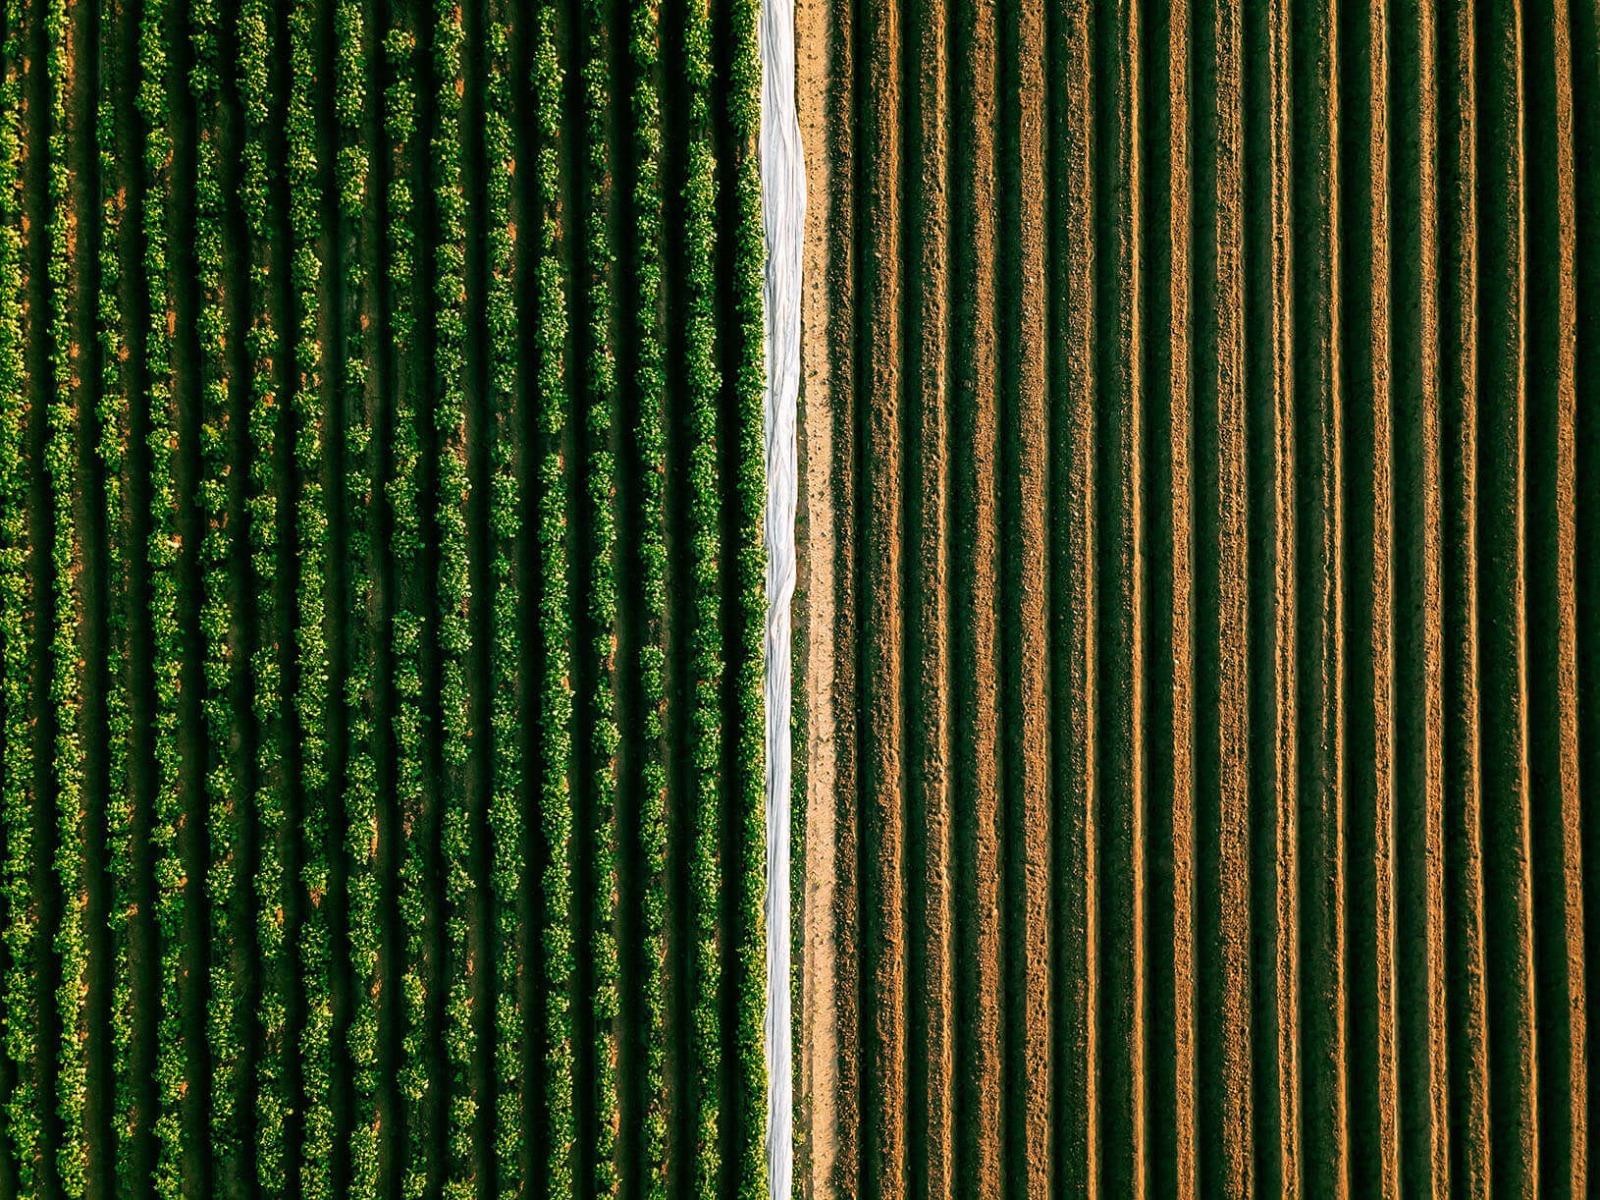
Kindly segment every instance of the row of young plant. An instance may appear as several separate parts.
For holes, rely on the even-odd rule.
[[[235,957],[238,868],[238,771],[233,704],[235,669],[232,640],[230,498],[232,430],[227,261],[223,227],[226,210],[220,145],[221,63],[218,44],[220,13],[216,0],[193,0],[190,19],[194,60],[189,82],[197,114],[194,250],[201,295],[197,321],[202,358],[200,515],[201,631],[204,653],[203,721],[209,751],[205,781],[208,858],[206,881],[211,936],[206,1029],[212,1073],[208,1130],[215,1177],[226,1183],[236,1179],[241,1148],[239,1123],[244,1046],[250,1014],[239,1007]]]
[[[132,598],[126,585],[140,556],[132,538],[132,512],[126,479],[131,431],[129,384],[124,365],[122,250],[126,221],[138,219],[127,207],[139,164],[127,161],[118,148],[119,100],[123,85],[114,49],[122,32],[123,4],[114,4],[101,14],[100,49],[103,72],[96,113],[96,131],[101,181],[98,329],[101,353],[98,454],[103,465],[109,587],[105,648],[107,660],[107,779],[106,822],[111,890],[109,921],[114,956],[111,1017],[114,1090],[111,1112],[118,1188],[133,1189],[132,1139],[136,1100],[131,1064],[135,1026],[132,986],[132,916],[135,909],[133,834],[134,815],[131,770],[133,715],[128,641]]]
[[[539,645],[543,656],[539,720],[542,742],[539,812],[547,858],[541,882],[544,896],[545,1022],[542,1047],[545,1061],[548,1195],[563,1196],[574,1193],[573,1155],[577,1139],[575,1100],[572,994],[576,976],[572,927],[574,896],[569,866],[573,850],[571,640],[568,538],[570,503],[564,447],[568,432],[569,395],[566,382],[568,322],[562,254],[561,105],[563,76],[557,40],[559,0],[543,0],[537,9],[532,70],[532,88],[537,140],[535,171],[537,209],[535,367],[538,520],[537,536],[541,589],[538,602]]]
[[[736,599],[734,687],[736,696],[736,778],[730,789],[738,820],[734,941],[736,973],[735,1085],[739,1095],[739,1137],[733,1169],[739,1200],[762,1200],[768,1192],[765,1150],[767,1091],[764,1034],[767,974],[765,926],[766,843],[764,653],[766,607],[764,521],[766,498],[764,395],[766,380],[763,309],[765,251],[758,142],[760,130],[761,68],[758,39],[761,0],[731,0],[730,27],[732,40],[727,95],[734,211],[731,257],[734,297],[732,329],[736,431],[735,446],[733,583]]]
[[[667,847],[667,582],[666,503],[667,429],[661,253],[663,237],[662,142],[658,0],[635,0],[630,11],[628,35],[635,80],[631,104],[634,159],[634,336],[639,418],[635,432],[639,469],[641,596],[644,624],[638,650],[638,671],[644,711],[639,826],[646,877],[643,895],[644,974],[640,980],[646,1011],[644,1070],[645,1112],[641,1143],[648,1200],[665,1200],[668,1107],[665,1068],[668,1035],[666,995],[668,880]]]
[[[684,345],[689,405],[689,479],[693,610],[689,674],[693,700],[690,724],[693,789],[690,882],[692,961],[691,1056],[694,1066],[695,1158],[689,1187],[694,1200],[715,1200],[719,1186],[719,1104],[721,947],[718,939],[719,901],[723,885],[719,848],[722,789],[721,697],[724,665],[720,607],[721,496],[717,446],[721,378],[716,359],[716,171],[711,108],[713,74],[709,5],[689,4],[685,32],[685,69],[689,108],[687,162],[684,202],[686,268]]]
[[[78,465],[78,406],[85,390],[77,373],[74,350],[74,311],[82,278],[74,251],[79,233],[68,144],[87,131],[72,129],[71,100],[77,66],[70,40],[72,32],[66,0],[50,0],[43,11],[50,102],[48,151],[49,347],[53,385],[47,405],[47,434],[43,458],[51,495],[50,552],[53,587],[49,700],[54,723],[53,765],[56,805],[54,871],[60,888],[61,908],[54,943],[59,972],[54,1000],[59,1023],[54,1100],[61,1128],[55,1163],[59,1184],[67,1195],[79,1195],[84,1189],[87,1165],[83,1122],[86,1099],[87,989],[84,780],[80,579],[83,562],[75,508],[80,489]]]
[[[180,1195],[184,1146],[185,1042],[181,1005],[164,1001],[180,994],[185,878],[178,839],[181,822],[179,724],[182,643],[178,614],[180,550],[175,479],[179,423],[174,377],[175,282],[170,269],[167,208],[172,172],[169,45],[171,12],[165,0],[146,0],[140,23],[138,108],[145,126],[144,272],[149,293],[149,319],[146,340],[149,377],[150,534],[148,547],[151,639],[155,689],[154,724],[156,775],[150,844],[155,880],[155,914],[160,946],[160,995],[155,1070],[157,1089],[155,1188],[160,1200],[175,1200]]]
[[[516,249],[511,202],[516,166],[513,125],[512,3],[507,0],[491,0],[487,13],[484,122],[485,196],[488,276],[485,307],[489,350],[488,381],[491,425],[489,518],[492,561],[490,570],[492,754],[488,820],[492,845],[491,892],[495,938],[493,1148],[495,1193],[503,1200],[515,1200],[522,1183],[521,1150],[526,1133],[522,1089],[523,1009],[520,1000],[523,977],[521,933],[524,823],[520,731],[523,718],[517,564],[523,536],[517,394],[517,325],[514,296]]]
[[[295,0],[288,14],[290,76],[285,121],[291,250],[290,277],[295,326],[291,388],[297,494],[295,504],[297,549],[295,733],[300,745],[301,853],[300,889],[304,902],[297,946],[304,1011],[298,1049],[304,1102],[300,1189],[307,1200],[326,1200],[332,1189],[333,1118],[331,866],[328,856],[329,821],[328,722],[329,650],[326,595],[330,530],[326,496],[324,382],[327,367],[320,332],[322,293],[322,183],[316,111],[321,84],[317,69],[322,37],[315,0]]]
[[[287,881],[282,851],[286,835],[287,714],[282,693],[281,607],[278,575],[280,504],[275,458],[283,420],[279,382],[285,374],[283,332],[275,298],[273,181],[277,167],[272,150],[276,117],[274,65],[279,50],[275,33],[276,7],[272,0],[242,0],[237,20],[240,93],[245,113],[240,201],[249,238],[251,323],[247,344],[251,366],[248,444],[250,479],[248,521],[251,590],[256,612],[256,636],[250,667],[253,713],[257,728],[255,814],[260,836],[255,882],[255,934],[260,965],[259,1036],[254,1104],[257,1177],[263,1195],[284,1195],[288,1180],[286,1126],[292,1105],[286,1062],[290,992],[293,982],[285,907]]]
[[[616,928],[619,857],[617,810],[617,751],[620,739],[615,680],[617,636],[616,529],[617,465],[612,443],[617,394],[613,315],[617,299],[613,237],[610,112],[615,81],[611,76],[609,6],[601,0],[587,0],[583,7],[586,46],[581,78],[583,137],[588,191],[584,204],[589,361],[586,365],[588,455],[586,485],[589,520],[588,614],[593,627],[593,694],[591,703],[592,809],[594,814],[592,883],[593,1063],[596,1114],[594,1191],[599,1196],[613,1195],[617,1189],[616,1153],[621,1121],[617,1080],[620,991]]]
[[[438,243],[435,250],[434,307],[435,337],[434,362],[438,559],[437,589],[442,745],[441,808],[441,853],[444,872],[445,1046],[448,1072],[447,1151],[444,1192],[445,1200],[468,1200],[476,1192],[472,1141],[476,1118],[473,1076],[476,1036],[473,1018],[473,965],[468,940],[473,886],[471,813],[467,778],[472,744],[471,706],[466,675],[471,636],[467,525],[470,505],[466,421],[466,199],[462,137],[463,25],[459,0],[433,0],[433,65],[436,94],[431,151]]]
[[[344,700],[348,723],[344,789],[346,832],[348,937],[353,981],[352,1011],[345,1038],[352,1076],[353,1122],[351,1134],[349,1194],[353,1200],[374,1200],[379,1192],[378,1074],[381,928],[378,857],[378,802],[373,713],[376,640],[374,448],[369,404],[370,362],[379,353],[376,325],[364,329],[363,317],[369,296],[363,250],[368,198],[368,152],[366,144],[368,41],[360,0],[336,0],[333,10],[336,76],[333,82],[337,141],[338,235],[343,248],[343,308],[340,333],[344,340],[344,372],[340,391],[344,414],[344,489],[348,543],[345,549],[348,647]]]
[[[22,34],[25,5],[19,0],[4,0],[4,68],[0,78],[0,310],[0,572],[0,637],[3,641],[4,752],[0,804],[5,833],[4,900],[6,967],[4,982],[4,1043],[13,1085],[5,1104],[5,1122],[19,1194],[31,1194],[39,1188],[42,1127],[36,1080],[39,1023],[35,992],[39,908],[33,886],[33,816],[34,798],[29,631],[32,624],[32,598],[28,570],[29,538],[26,516],[28,489],[26,374],[23,339],[24,251],[22,200],[24,173],[22,67]]]
[[[264,963],[257,1121],[261,1183],[270,1191],[286,1184],[285,1123],[292,1100],[285,1075],[289,989],[306,987],[306,1019],[299,1048],[308,1105],[300,1177],[306,1195],[327,1195],[333,1158],[319,140],[308,82],[315,82],[319,34],[310,4],[289,15],[292,94],[274,106],[275,9],[266,0],[246,0],[238,17],[245,141],[242,201],[252,244],[250,566],[261,623],[251,675],[263,830],[282,827],[286,780],[276,611],[280,386],[289,386],[295,421],[298,588],[296,734],[303,744],[304,875],[287,881],[279,841],[263,837],[255,919]],[[761,476],[760,209],[754,157],[754,3],[744,3],[731,112],[739,222],[735,229],[738,646],[722,647],[718,633],[728,550],[718,500],[718,407],[724,393],[716,358],[716,161],[712,145],[709,14],[691,6],[687,71],[692,105],[687,196],[687,329],[692,464],[695,1193],[710,1196],[718,1180],[718,1013],[726,937],[737,954],[741,1107],[752,1118],[765,1107],[761,1048]],[[547,1098],[555,1192],[568,1190],[576,1131],[573,1092],[570,520],[572,511],[556,4],[536,14],[538,549],[543,650],[541,811],[550,864],[545,879]],[[437,0],[434,26],[437,132],[431,150],[440,187],[436,284],[450,1195],[471,1190],[475,1047],[466,967],[471,852],[464,764],[471,743],[464,666],[467,643],[464,195],[460,186],[460,9]],[[192,81],[200,114],[195,242],[202,300],[203,715],[213,752],[207,777],[210,889],[215,946],[207,1032],[215,1070],[209,1136],[221,1170],[237,1150],[243,1024],[256,1016],[236,1011],[232,931],[239,772],[231,745],[233,661],[228,596],[229,391],[222,191],[215,125],[220,65],[213,0],[196,0]],[[595,1151],[599,1191],[615,1187],[614,1160],[620,1116],[616,1076],[615,303],[610,239],[609,48],[599,5],[589,5],[583,82],[593,653]],[[640,554],[649,622],[639,658],[645,700],[642,836],[649,873],[645,1149],[651,1194],[664,1194],[666,945],[665,377],[662,363],[657,5],[638,0],[627,32],[638,82],[633,97],[643,541]],[[165,0],[142,9],[138,106],[146,128],[142,196],[146,270],[153,296],[146,335],[151,366],[151,536],[149,544],[158,770],[152,833],[163,996],[177,995],[185,880],[179,858],[177,448],[167,203],[172,156]],[[349,831],[351,955],[358,986],[349,1043],[357,1099],[351,1185],[364,1196],[377,1188],[377,809],[370,715],[373,483],[364,332],[357,303],[343,312],[351,743],[344,797]],[[493,728],[518,726],[516,563],[522,481],[516,446],[510,19],[498,2],[491,11],[487,107]],[[520,746],[497,735],[490,755],[496,953],[495,1159],[510,1195],[523,1133],[518,1002],[521,879]],[[406,1008],[407,1192],[420,1193],[424,1180],[426,854],[420,837],[407,836],[401,913],[408,933]],[[340,201],[347,297],[358,294],[361,256],[353,250],[364,213],[362,13],[351,0],[335,8]],[[100,321],[103,354],[101,454],[111,529],[125,525],[121,488],[128,425],[118,310],[120,213],[127,192],[105,190]],[[415,144],[414,33],[404,23],[389,34],[385,120],[396,157],[389,200],[390,283],[397,298],[411,292]],[[424,723],[417,590],[401,588],[395,623],[400,791],[408,835],[422,813]],[[177,1195],[185,1146],[185,1037],[177,1004],[162,1004],[157,1038],[157,1194]],[[731,658],[742,718],[734,796],[741,807],[740,924],[721,932],[719,831],[723,805],[721,698]],[[401,574],[421,569],[416,378],[398,388],[391,502]],[[286,379],[273,302],[272,122],[285,110],[296,359]],[[7,844],[13,963],[33,954],[25,840]],[[76,613],[76,549],[70,507],[56,512],[57,606]],[[113,874],[132,879],[126,762],[113,762]],[[51,468],[73,479],[76,424],[68,385],[50,414]],[[61,1115],[76,1121],[82,1104],[81,1038],[64,1039],[58,1070]],[[21,522],[5,538],[8,622],[28,609]],[[67,971],[58,1001],[68,1029],[81,1025],[82,964],[60,943]],[[295,972],[289,962],[284,900],[294,885],[309,899]],[[24,748],[6,737],[5,802],[27,805]],[[55,682],[76,688],[77,629],[57,630]],[[760,1174],[760,1121],[743,1122],[741,1191]],[[82,841],[76,786],[60,788],[62,846]],[[20,99],[14,75],[0,139],[14,176]],[[101,99],[99,147],[107,180],[119,177],[108,99]],[[63,718],[57,782],[70,783],[79,752],[73,720]],[[21,456],[23,382],[19,314],[15,314],[15,453]],[[396,346],[414,344],[414,313],[397,302],[392,335]],[[8,1030],[26,1026],[30,999],[23,979],[8,1006]],[[132,719],[125,692],[113,687],[111,722],[124,741]],[[20,240],[9,222],[5,268],[20,281]],[[26,695],[25,645],[1,630]],[[125,629],[113,606],[110,649],[115,680]],[[62,1152],[64,1178],[82,1170],[80,1138]],[[118,1011],[132,1012],[128,969],[117,972]],[[130,1051],[132,1022],[119,1016],[117,1048]],[[66,308],[57,312],[56,345],[70,344]],[[130,1130],[132,1099],[125,1087],[117,1129]]]
[[[401,993],[404,1026],[399,1083],[405,1108],[402,1189],[407,1200],[422,1196],[429,1184],[429,1151],[425,1109],[433,1082],[429,1078],[426,1028],[429,1007],[425,977],[429,863],[423,836],[424,790],[420,586],[422,539],[419,482],[421,455],[418,424],[419,330],[414,306],[416,170],[427,148],[419,144],[415,66],[418,38],[414,5],[396,3],[383,46],[390,80],[385,99],[385,123],[392,156],[387,221],[389,283],[392,298],[391,341],[395,351],[392,464],[388,484],[396,590],[392,634],[396,712],[396,788],[402,825],[399,907],[406,942]]]

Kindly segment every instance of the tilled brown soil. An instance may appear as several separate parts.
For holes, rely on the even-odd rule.
[[[1587,937],[1600,923],[1600,389],[1591,360],[1600,350],[1600,13],[1593,4],[1306,4],[799,0],[799,96],[810,190],[802,396],[805,777],[796,1182],[805,1197],[1586,1195],[1592,1102]]]

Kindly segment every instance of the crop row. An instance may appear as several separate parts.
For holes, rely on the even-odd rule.
[[[255,1102],[257,1172],[264,1195],[283,1195],[288,1178],[286,1124],[292,1102],[285,1058],[291,978],[285,911],[286,879],[282,853],[286,808],[287,717],[282,694],[281,591],[278,579],[279,529],[282,516],[275,462],[281,427],[280,378],[283,372],[284,335],[272,284],[275,278],[273,181],[274,177],[275,7],[271,0],[243,0],[238,17],[240,92],[245,114],[240,197],[250,243],[251,326],[247,342],[252,366],[248,436],[251,470],[247,531],[257,634],[251,662],[252,708],[258,732],[254,808],[261,833],[255,880],[255,930],[260,967],[259,1030]]]
[[[23,177],[21,32],[25,7],[19,0],[5,0],[3,73],[0,77],[0,220],[0,454],[0,549],[3,656],[4,752],[0,813],[5,829],[4,897],[5,907],[5,1050],[13,1087],[6,1103],[6,1129],[14,1154],[18,1192],[29,1193],[38,1187],[41,1127],[34,1068],[39,1026],[34,984],[37,958],[38,904],[32,883],[34,796],[29,635],[32,624],[32,595],[28,571],[26,385],[23,338],[24,251],[22,201]]]
[[[131,1186],[130,1133],[134,1115],[134,1091],[130,1065],[134,1033],[131,944],[134,897],[133,801],[131,771],[133,724],[129,646],[130,596],[114,582],[131,578],[138,552],[132,541],[129,491],[125,484],[131,428],[128,380],[124,365],[122,245],[129,213],[126,182],[136,165],[127,163],[118,151],[117,138],[121,76],[113,76],[102,83],[96,109],[96,134],[101,176],[101,240],[97,313],[101,355],[98,452],[104,471],[109,589],[105,644],[107,663],[107,810],[108,866],[112,888],[108,921],[115,953],[111,1015],[114,1083],[112,1130],[117,1141],[116,1174],[120,1185]],[[114,62],[109,51],[121,29],[122,6],[116,5],[101,14],[102,61]]]
[[[550,1195],[570,1195],[574,1190],[573,1155],[576,1139],[572,991],[576,976],[572,932],[573,889],[569,873],[573,833],[571,714],[572,710],[567,535],[569,493],[563,443],[567,434],[569,395],[566,383],[567,310],[561,247],[563,238],[560,152],[562,69],[557,47],[557,0],[543,0],[537,11],[532,72],[537,141],[536,183],[537,203],[535,371],[539,504],[537,534],[541,588],[537,621],[544,668],[540,682],[541,777],[539,810],[547,857],[542,883],[544,904],[545,1024],[542,1042],[546,1080],[545,1104]]]
[[[421,651],[422,616],[419,599],[422,539],[419,473],[421,465],[417,409],[419,333],[412,297],[415,270],[415,175],[420,154],[415,73],[417,34],[412,6],[397,4],[384,46],[390,81],[383,109],[392,158],[388,204],[387,248],[390,289],[394,300],[390,327],[397,365],[394,376],[392,468],[388,485],[396,591],[393,630],[396,756],[396,785],[405,849],[400,868],[399,908],[405,936],[404,973],[401,983],[404,1027],[399,1087],[405,1104],[402,1185],[408,1200],[422,1195],[428,1185],[428,1129],[424,1120],[430,1085],[426,1039],[428,1004],[425,977],[429,862],[423,835],[424,786]]]
[[[488,237],[488,287],[485,306],[489,344],[488,388],[492,430],[490,467],[491,595],[492,776],[488,818],[492,842],[491,893],[495,939],[494,1028],[494,1125],[495,1193],[503,1200],[515,1200],[522,1177],[521,1149],[525,1132],[525,1108],[521,1090],[523,1036],[521,922],[524,838],[522,748],[513,732],[522,727],[523,697],[520,676],[518,557],[523,537],[516,384],[517,354],[514,279],[517,244],[513,233],[511,201],[515,170],[511,5],[505,0],[491,0],[488,15],[484,127],[485,190]]]
[[[80,489],[78,465],[78,405],[81,395],[74,350],[74,311],[81,280],[74,251],[78,234],[67,145],[80,133],[72,128],[70,109],[77,66],[70,43],[71,23],[65,0],[50,0],[44,14],[50,105],[48,180],[50,305],[49,340],[53,386],[47,406],[47,440],[43,457],[52,499],[50,559],[54,594],[49,696],[54,726],[53,760],[56,813],[54,868],[61,892],[60,918],[53,942],[60,969],[54,998],[60,1030],[55,1079],[55,1102],[63,1133],[56,1154],[57,1176],[68,1195],[80,1194],[84,1186],[86,1163],[83,1133],[87,1065],[85,833],[82,798],[84,779],[80,581],[82,558],[75,508]]]
[[[617,302],[612,235],[612,183],[609,138],[611,74],[607,4],[585,0],[586,56],[582,71],[585,172],[589,185],[584,204],[588,331],[587,498],[590,513],[588,615],[593,627],[593,684],[591,737],[593,834],[592,907],[593,1014],[595,1033],[594,1058],[596,1195],[612,1195],[617,1187],[615,1157],[621,1120],[616,1073],[619,1003],[618,952],[615,926],[619,880],[616,767],[619,726],[615,689],[617,632],[616,531],[617,461],[611,445],[617,396],[613,317]]]
[[[465,1200],[474,1195],[472,1140],[476,1114],[471,1083],[477,1037],[472,1014],[473,966],[467,941],[472,891],[472,829],[467,779],[471,742],[471,708],[467,681],[470,593],[466,532],[470,504],[466,438],[466,187],[462,135],[463,14],[457,0],[433,0],[433,64],[436,86],[435,125],[431,149],[438,238],[435,278],[435,434],[437,449],[438,631],[441,665],[442,778],[441,829],[445,903],[446,1020],[445,1043],[449,1072],[445,1189],[446,1200]]]
[[[326,498],[324,396],[325,348],[319,336],[323,274],[319,254],[322,235],[322,181],[316,128],[317,66],[322,44],[315,2],[296,0],[289,11],[289,90],[285,128],[291,250],[290,280],[296,330],[291,388],[297,493],[295,506],[298,580],[296,591],[296,735],[300,742],[301,858],[300,886],[307,901],[299,931],[298,954],[306,1006],[298,1046],[304,1101],[300,1190],[310,1200],[324,1200],[332,1191],[332,949],[330,864],[327,858],[329,789],[327,729],[329,706],[327,583],[330,527]]]
[[[732,0],[729,26],[732,39],[727,97],[735,206],[731,256],[734,302],[730,333],[734,341],[733,381],[736,428],[733,448],[737,474],[731,490],[735,507],[734,587],[738,646],[733,650],[737,779],[731,788],[738,825],[733,958],[738,972],[734,1078],[744,1119],[737,1124],[741,1135],[733,1166],[739,1200],[759,1200],[767,1194],[764,1122],[748,1115],[766,1111],[767,1085],[763,1027],[767,987],[765,926],[765,718],[763,658],[766,608],[764,522],[766,495],[764,401],[766,378],[762,292],[765,258],[759,157],[761,66],[757,40],[760,0]]]
[[[333,12],[339,237],[343,254],[343,306],[344,372],[340,390],[344,414],[344,489],[348,538],[346,549],[348,664],[343,698],[348,716],[344,793],[346,837],[349,950],[353,979],[352,1013],[345,1038],[352,1071],[354,1111],[349,1149],[351,1200],[373,1200],[379,1189],[378,1071],[380,984],[379,974],[380,936],[377,789],[374,706],[376,567],[374,555],[375,465],[369,398],[371,356],[377,353],[376,329],[364,330],[362,316],[368,299],[362,250],[368,191],[367,116],[367,33],[359,0],[337,0]]]
[[[665,994],[667,954],[667,768],[666,749],[667,588],[666,491],[667,430],[661,259],[662,227],[661,103],[655,78],[660,64],[658,0],[635,0],[630,12],[629,45],[636,81],[631,107],[636,168],[633,201],[635,236],[635,346],[639,416],[635,437],[637,442],[642,609],[647,618],[639,646],[638,674],[644,712],[639,834],[646,875],[643,904],[644,974],[640,985],[646,998],[645,1107],[642,1144],[649,1200],[663,1200],[669,1194],[665,1169],[668,1118],[665,1061],[668,1030]]]
[[[693,609],[690,657],[690,676],[693,708],[690,726],[693,786],[690,870],[693,996],[691,1018],[691,1055],[697,1077],[694,1086],[695,1155],[689,1193],[697,1200],[712,1200],[718,1193],[721,946],[719,942],[719,902],[724,880],[719,850],[722,807],[721,698],[725,663],[720,606],[721,486],[718,459],[718,417],[721,387],[716,338],[716,158],[713,147],[711,33],[708,5],[689,4],[685,33],[685,67],[689,97],[687,164],[684,200],[685,226],[685,367],[689,404],[689,476]]]

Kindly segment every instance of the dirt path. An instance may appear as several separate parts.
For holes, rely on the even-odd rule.
[[[799,1066],[799,1091],[795,1098],[796,1142],[794,1189],[801,1198],[829,1195],[838,1156],[836,970],[832,930],[838,899],[837,833],[832,799],[837,779],[835,701],[836,566],[831,355],[827,339],[832,279],[829,267],[832,176],[828,140],[829,91],[816,83],[826,78],[830,61],[828,0],[796,0],[797,107],[807,169],[807,220],[802,262],[802,371],[798,437],[802,447],[801,507],[805,514],[804,551],[797,558],[797,588],[806,596],[802,681],[808,719],[802,750],[806,767],[804,890],[794,901],[803,906],[801,944],[795,949],[801,965],[801,995],[795,1033]]]

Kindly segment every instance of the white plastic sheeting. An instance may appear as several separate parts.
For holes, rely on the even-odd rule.
[[[767,941],[768,978],[765,1035],[769,1096],[767,1150],[771,1198],[790,1200],[792,1170],[792,1057],[790,997],[791,601],[795,579],[795,519],[797,488],[796,418],[800,375],[801,259],[805,213],[804,163],[795,99],[794,0],[763,0],[759,36],[763,78],[760,147],[764,226],[767,255],[764,296],[767,385],[764,403],[767,494],[765,519],[767,604],[765,637]]]

